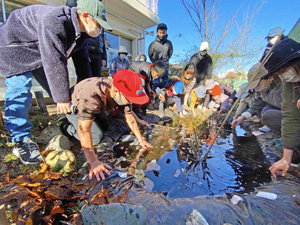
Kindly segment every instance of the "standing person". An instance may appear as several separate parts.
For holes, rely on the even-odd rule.
[[[86,42],[83,48],[80,48],[80,46],[76,45],[71,54],[74,64],[76,70],[77,78],[77,83],[86,78],[91,77],[101,77],[102,73],[101,68],[106,66],[107,55],[104,37],[104,29],[102,29],[102,33],[96,37],[90,37],[87,35],[84,36],[82,35],[79,41]],[[66,6],[73,7],[77,7],[77,0],[67,0]],[[86,68],[83,64],[85,59],[85,54],[88,54],[89,58],[89,63],[90,68]],[[98,0],[101,2],[103,0]]]
[[[112,59],[112,62],[110,66],[110,76],[113,76],[117,72],[124,69],[128,69],[129,67],[129,62],[126,58],[128,54],[127,49],[125,46],[119,46],[118,56]]]
[[[76,43],[76,39],[80,38],[82,31],[92,37],[98,36],[101,32],[102,27],[106,29],[112,29],[106,21],[104,5],[97,0],[78,0],[78,4],[77,8],[72,8],[65,6],[56,7],[45,5],[34,5],[19,9],[13,11],[5,22],[0,27],[0,73],[6,78],[5,82],[7,86],[5,97],[5,111],[6,127],[11,133],[12,142],[16,144],[13,149],[13,154],[20,158],[21,162],[25,164],[34,164],[39,162],[42,158],[37,144],[31,140],[32,136],[31,130],[32,125],[28,118],[32,95],[30,91],[32,84],[32,70],[43,68],[46,78],[47,83],[45,82],[51,92],[53,99],[57,104],[57,113],[70,113],[69,78],[67,66],[67,59]]]
[[[131,104],[146,104],[149,100],[147,94],[143,91],[142,82],[138,74],[134,73],[133,71],[121,70],[116,73],[112,79],[94,77],[86,79],[75,85],[73,92],[71,96],[72,100],[72,105],[76,107],[78,113],[66,114],[67,118],[70,123],[68,126],[64,126],[64,128],[70,135],[75,137],[80,140],[81,145],[87,160],[91,167],[89,174],[90,180],[94,174],[99,182],[100,179],[105,180],[103,172],[109,175],[108,166],[98,160],[92,145],[100,142],[103,136],[103,132],[97,121],[93,118],[102,111],[107,111],[117,106],[123,110],[127,124],[135,135],[139,141],[141,146],[145,149],[152,147],[149,143],[142,138],[135,116],[131,109]]]
[[[166,73],[162,76],[162,81],[156,80],[153,84],[153,91],[155,91],[156,87],[160,87],[161,88],[166,84],[168,80],[169,70],[169,61],[172,56],[173,52],[173,46],[171,41],[167,39],[168,35],[167,34],[167,25],[163,23],[159,23],[157,27],[157,34],[156,38],[150,45],[148,49],[148,56],[152,63],[157,62],[155,61],[161,60],[165,63],[167,68]]]
[[[183,94],[184,94],[183,104],[184,106],[184,110],[189,111],[188,100],[192,91],[194,87],[196,82],[195,73],[195,68],[194,63],[188,63],[185,67],[178,75],[179,79],[184,83],[185,90]]]
[[[264,38],[267,39],[268,43],[265,48],[265,51],[264,51],[262,56],[260,60],[259,60],[261,63],[265,56],[269,51],[272,47],[273,45],[279,42],[284,39],[285,39],[285,36],[283,35],[284,29],[281,27],[278,26],[273,28],[268,32],[268,35]]]
[[[209,47],[209,43],[207,42],[202,42],[199,49],[199,52],[198,52],[191,57],[190,62],[193,62],[196,68],[196,80],[197,86],[205,84],[204,83],[205,78],[210,79],[212,78],[212,69],[213,71],[212,59],[211,57],[208,53]]]

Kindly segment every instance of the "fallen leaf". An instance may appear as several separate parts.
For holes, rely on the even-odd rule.
[[[18,208],[14,208],[14,209],[11,214],[11,219],[14,221],[12,222],[16,222],[18,217],[18,211],[19,209]]]
[[[62,172],[58,172],[54,173],[55,172],[51,173],[47,173],[45,177],[46,178],[50,178],[52,180],[57,180],[62,178]]]
[[[32,197],[43,198],[43,196],[37,193],[32,191],[27,188],[25,189],[29,192]]]
[[[43,173],[47,172],[48,168],[48,165],[45,163],[44,163],[41,168],[39,172],[37,173]]]
[[[50,148],[47,149],[41,152],[42,157],[43,156],[47,156],[48,155],[51,150],[52,152],[52,149]]]
[[[17,184],[25,184],[30,183],[30,180],[25,176],[20,176],[14,179],[13,180],[14,183]]]
[[[65,210],[59,206],[54,206],[51,211],[50,214],[50,216],[52,216],[56,214],[61,214],[65,212]]]
[[[105,190],[102,185],[101,190],[101,191],[92,197],[91,201],[90,203],[92,204],[99,205],[108,203],[108,196],[109,190]]]
[[[8,171],[5,177],[5,180],[8,184],[10,182],[9,173]]]
[[[29,218],[27,219],[25,224],[28,225],[33,225],[33,222],[31,218]]]
[[[47,173],[38,173],[32,180],[32,181],[30,182],[35,183],[39,181],[44,179],[46,174]]]

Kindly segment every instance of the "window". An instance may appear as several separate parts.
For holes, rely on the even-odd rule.
[[[109,67],[113,58],[117,57],[118,55],[119,45],[124,46],[127,48],[128,54],[127,59],[128,57],[129,62],[132,62],[132,40],[128,39],[124,37],[115,35],[107,32],[106,31],[104,35],[106,47],[108,48],[107,53],[107,67]]]
[[[22,2],[12,1],[6,1],[2,0],[0,6],[0,24],[2,24],[3,23],[5,18],[4,17],[3,11],[5,12],[5,15],[6,19],[7,19],[9,15],[13,10],[17,9],[22,8],[28,5],[29,4],[20,3]],[[4,9],[3,10],[3,5],[4,5]]]

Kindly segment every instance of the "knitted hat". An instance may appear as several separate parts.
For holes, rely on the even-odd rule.
[[[207,90],[206,90],[205,86],[198,86],[198,87],[194,89],[194,91],[197,97],[202,99],[203,98],[205,97],[206,93]]]
[[[210,94],[214,96],[217,95],[221,95],[222,93],[219,85],[216,85],[211,89],[211,93]]]

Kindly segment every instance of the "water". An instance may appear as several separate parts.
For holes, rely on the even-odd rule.
[[[240,193],[248,193],[255,190],[255,188],[263,185],[271,181],[271,177],[268,169],[270,165],[264,156],[255,136],[249,132],[238,127],[236,131],[232,133],[230,129],[226,130],[221,134],[222,138],[218,138],[209,155],[211,156],[205,161],[198,160],[191,148],[189,144],[191,135],[187,132],[173,129],[167,130],[155,126],[153,130],[145,130],[143,135],[155,148],[145,152],[137,165],[137,169],[141,169],[145,170],[145,176],[154,182],[154,187],[152,191],[165,194],[168,198],[184,198],[188,197],[221,195],[225,193],[239,192]],[[113,147],[118,155],[123,155],[127,157],[127,162],[121,163],[122,167],[127,167],[137,154],[136,146],[131,146],[127,143],[122,143]],[[158,171],[146,171],[147,166],[154,158],[161,169]],[[205,145],[201,148],[203,151],[202,158],[209,146]]]

